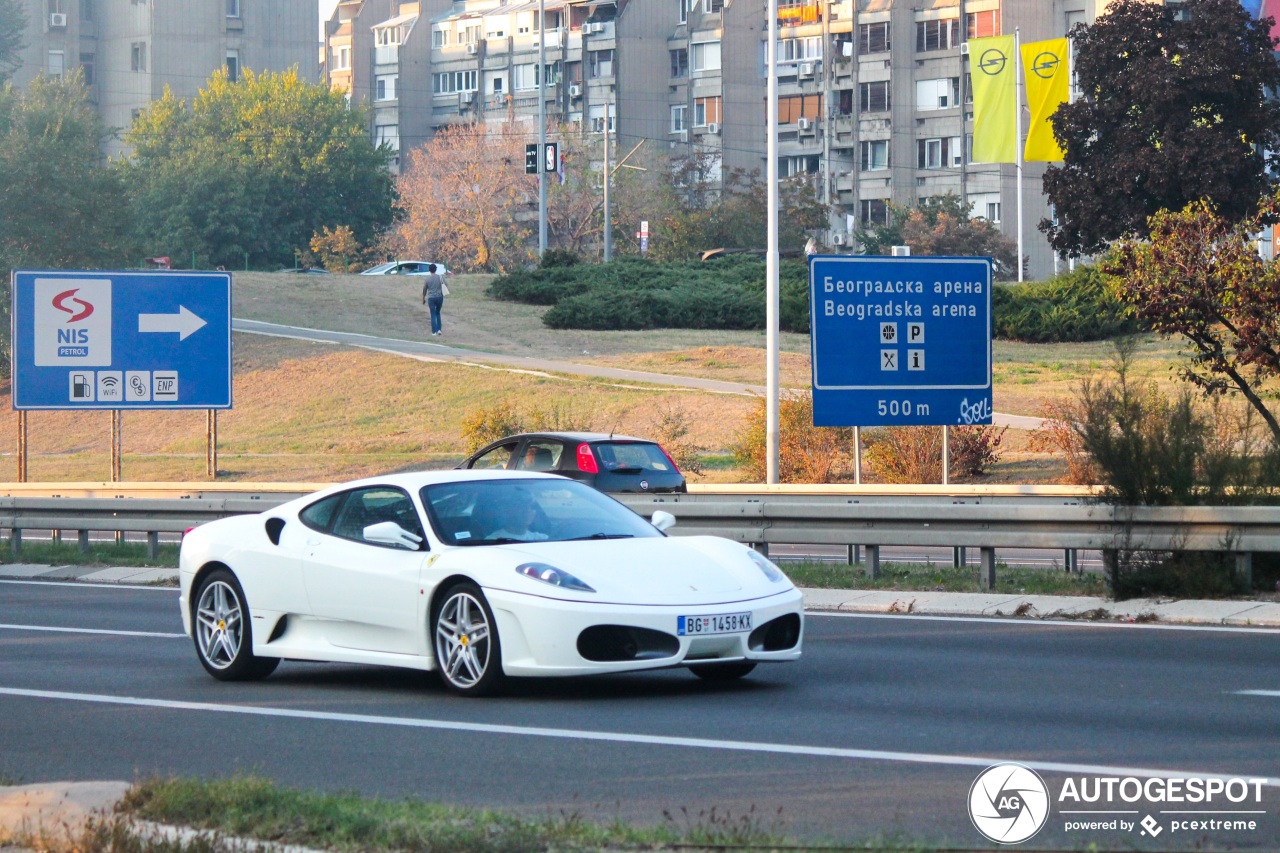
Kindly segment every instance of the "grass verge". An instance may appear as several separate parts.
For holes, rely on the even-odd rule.
[[[38,542],[24,541],[19,555],[15,556],[7,545],[0,552],[0,563],[21,563],[59,565],[152,567],[165,567],[178,568],[179,546],[175,544],[160,544],[156,558],[149,557],[145,543],[91,542],[88,552],[81,552],[77,543],[64,542]]]
[[[776,829],[754,813],[738,817],[714,813],[667,815],[665,825],[642,829],[617,821],[607,825],[591,823],[576,813],[563,813],[539,819],[517,816],[494,810],[452,807],[409,799],[395,801],[344,793],[324,793],[278,787],[273,781],[248,775],[219,780],[152,778],[137,784],[119,806],[122,814],[160,823],[182,825],[232,836],[339,851],[473,853],[525,853],[529,851],[663,850],[674,846],[767,848],[785,843]],[[83,847],[87,851],[120,849],[105,845]],[[110,825],[97,829],[110,842]]]
[[[870,578],[865,563],[851,566],[843,562],[785,562],[781,567],[797,586],[816,588],[956,592],[988,592],[979,584],[979,569],[974,566],[959,568],[941,564],[881,563],[879,579]],[[1104,596],[1108,594],[1104,578],[1098,573],[1070,573],[1060,569],[1043,569],[1009,566],[998,562],[995,592],[1010,594]]]

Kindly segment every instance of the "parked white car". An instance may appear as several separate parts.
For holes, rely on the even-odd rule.
[[[377,265],[359,274],[363,275],[429,275],[428,267],[430,262],[418,261],[393,261]],[[451,275],[443,264],[436,263],[436,273],[442,275]]]
[[[454,470],[390,475],[334,486],[260,514],[221,519],[192,529],[183,540],[180,559],[181,615],[202,666],[220,681],[264,678],[284,659],[330,661],[438,670],[449,689],[468,696],[492,693],[509,676],[567,676],[686,666],[704,680],[732,680],[747,675],[760,662],[794,661],[802,655],[803,596],[774,564],[745,545],[711,535],[670,538],[664,533],[676,520],[662,511],[647,521],[613,499],[577,481],[534,471]]]

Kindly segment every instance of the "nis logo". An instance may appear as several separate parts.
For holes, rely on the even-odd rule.
[[[105,280],[57,279],[36,279],[35,326],[35,363],[39,366],[107,366],[111,364],[111,281]]]

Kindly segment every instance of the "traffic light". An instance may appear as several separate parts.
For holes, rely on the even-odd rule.
[[[526,174],[537,174],[539,170],[538,143],[530,143],[526,144],[525,155],[525,168]]]
[[[544,161],[543,170],[548,173],[557,173],[559,169],[558,142],[550,142],[546,144],[544,155]]]

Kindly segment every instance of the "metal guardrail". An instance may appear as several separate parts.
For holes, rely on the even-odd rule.
[[[865,547],[870,572],[878,573],[880,546],[904,545],[978,548],[983,582],[994,586],[996,548],[1122,551],[1217,551],[1235,554],[1242,581],[1250,575],[1252,552],[1280,552],[1280,507],[1121,507],[1088,503],[1089,490],[1054,487],[882,487],[874,488],[748,487],[700,487],[684,495],[618,495],[623,503],[646,517],[656,510],[668,511],[678,519],[677,535],[718,535],[765,549],[772,544],[844,545]],[[76,530],[84,548],[90,531],[146,533],[153,550],[161,533],[174,533],[216,518],[263,511],[318,488],[320,484],[100,484],[0,484],[0,528],[11,530],[11,549],[20,550],[23,530]]]

